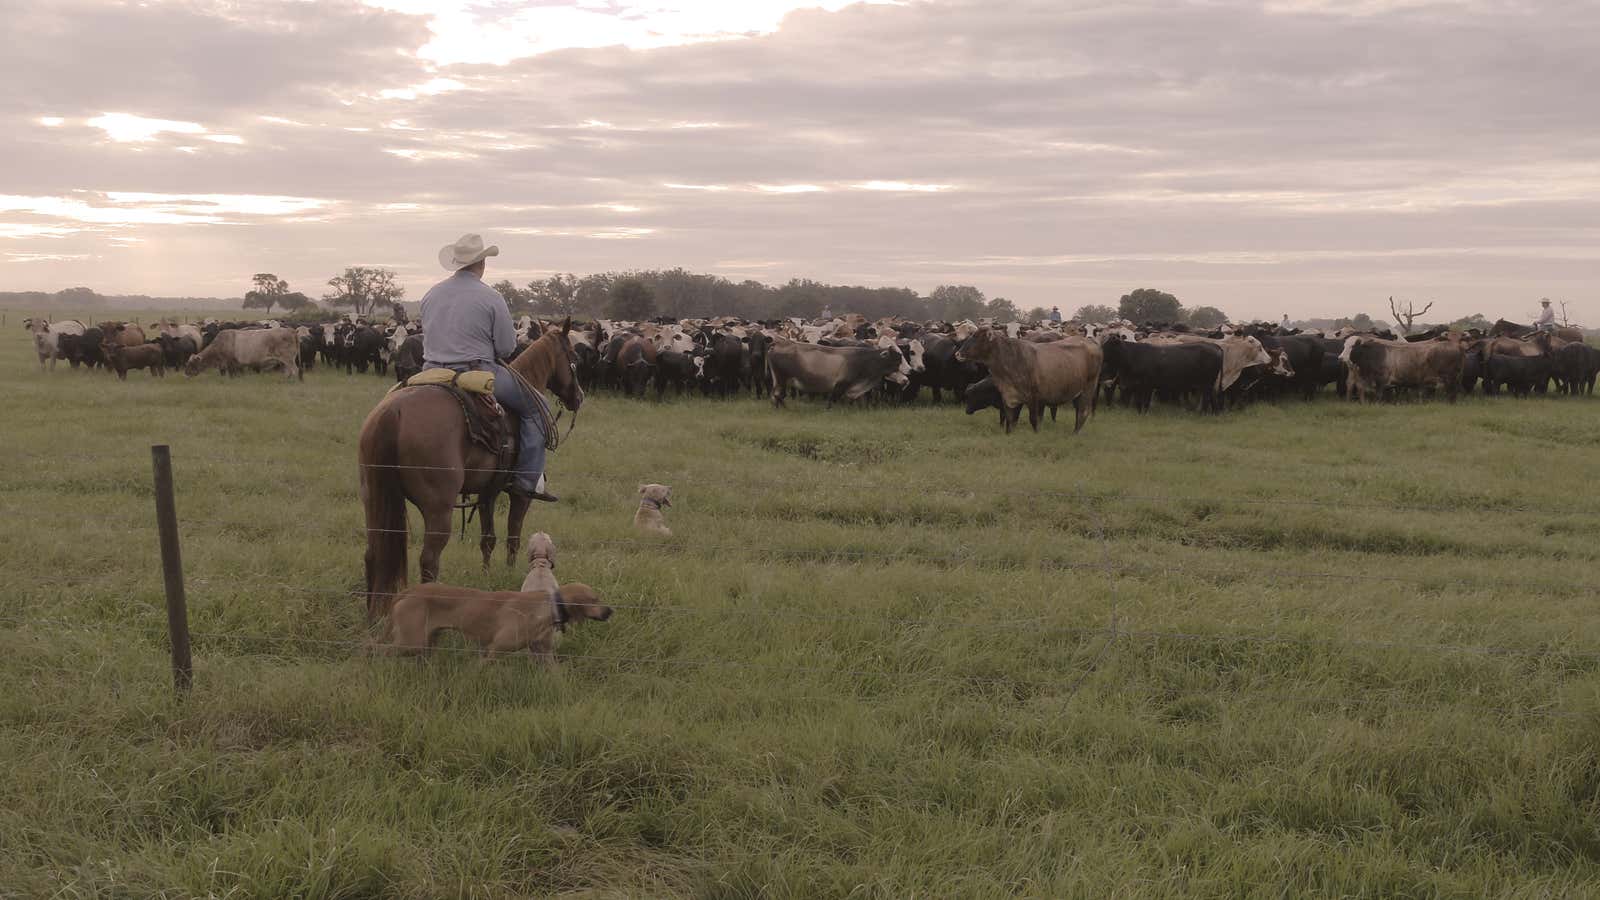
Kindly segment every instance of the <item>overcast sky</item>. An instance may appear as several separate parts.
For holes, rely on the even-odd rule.
[[[12,0],[0,21],[1,53],[0,289],[53,289],[82,284],[107,293],[242,295],[253,272],[273,271],[315,297],[345,264],[394,267],[414,300],[438,277],[437,248],[469,230],[501,245],[490,278],[672,265],[776,283],[793,277],[930,290],[940,283],[970,283],[1026,306],[1110,302],[1134,287],[1155,286],[1242,317],[1386,312],[1386,296],[1438,302],[1434,312],[1532,318],[1540,295],[1570,300],[1577,319],[1600,325],[1600,5],[1590,1],[1432,2],[1337,0],[1070,3],[1065,0],[879,3],[790,0],[319,0],[308,2]]]

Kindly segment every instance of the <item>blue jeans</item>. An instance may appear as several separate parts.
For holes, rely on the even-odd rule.
[[[490,368],[494,374],[494,396],[501,406],[517,417],[521,441],[520,451],[516,464],[515,487],[531,492],[536,487],[539,476],[544,472],[546,452],[543,419],[539,411],[539,400],[531,396],[523,381],[498,364],[491,364]]]

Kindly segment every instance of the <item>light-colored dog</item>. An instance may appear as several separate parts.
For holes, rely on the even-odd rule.
[[[670,537],[672,533],[666,524],[662,510],[671,506],[671,487],[659,484],[641,484],[638,489],[642,499],[634,520],[635,527],[640,530]]]
[[[560,589],[555,575],[556,561],[556,549],[552,539],[547,533],[541,531],[530,535],[526,545],[526,551],[529,564],[529,571],[520,588],[521,592],[540,591],[553,592]]]
[[[554,667],[554,638],[570,622],[609,619],[612,611],[592,588],[582,583],[570,583],[554,593],[546,591],[512,591],[490,592],[429,582],[406,589],[395,602],[389,618],[388,643],[378,650],[390,654],[428,653],[439,631],[456,629],[479,648],[485,660],[526,649],[548,666]]]

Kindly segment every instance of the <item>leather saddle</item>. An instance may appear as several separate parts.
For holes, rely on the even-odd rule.
[[[495,456],[496,476],[485,490],[499,491],[510,481],[520,450],[520,432],[510,416],[491,394],[472,393],[448,383],[411,385],[448,391],[457,401],[462,411],[470,442]]]

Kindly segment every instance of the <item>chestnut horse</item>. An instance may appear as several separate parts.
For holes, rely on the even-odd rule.
[[[504,474],[496,455],[471,442],[458,400],[441,389],[420,387],[395,390],[384,397],[366,418],[359,435],[359,486],[366,519],[365,588],[369,622],[387,615],[396,593],[407,584],[408,501],[417,506],[423,517],[424,537],[420,560],[421,582],[438,580],[440,554],[449,540],[454,505],[463,493],[477,494],[476,504],[482,530],[480,545],[486,567],[495,548],[494,511],[499,489],[497,476]],[[584,398],[575,373],[575,359],[569,337],[570,317],[559,329],[551,327],[505,367],[520,375],[533,388],[547,388],[576,413]],[[512,494],[507,527],[508,564],[515,561],[523,521],[531,499]]]

